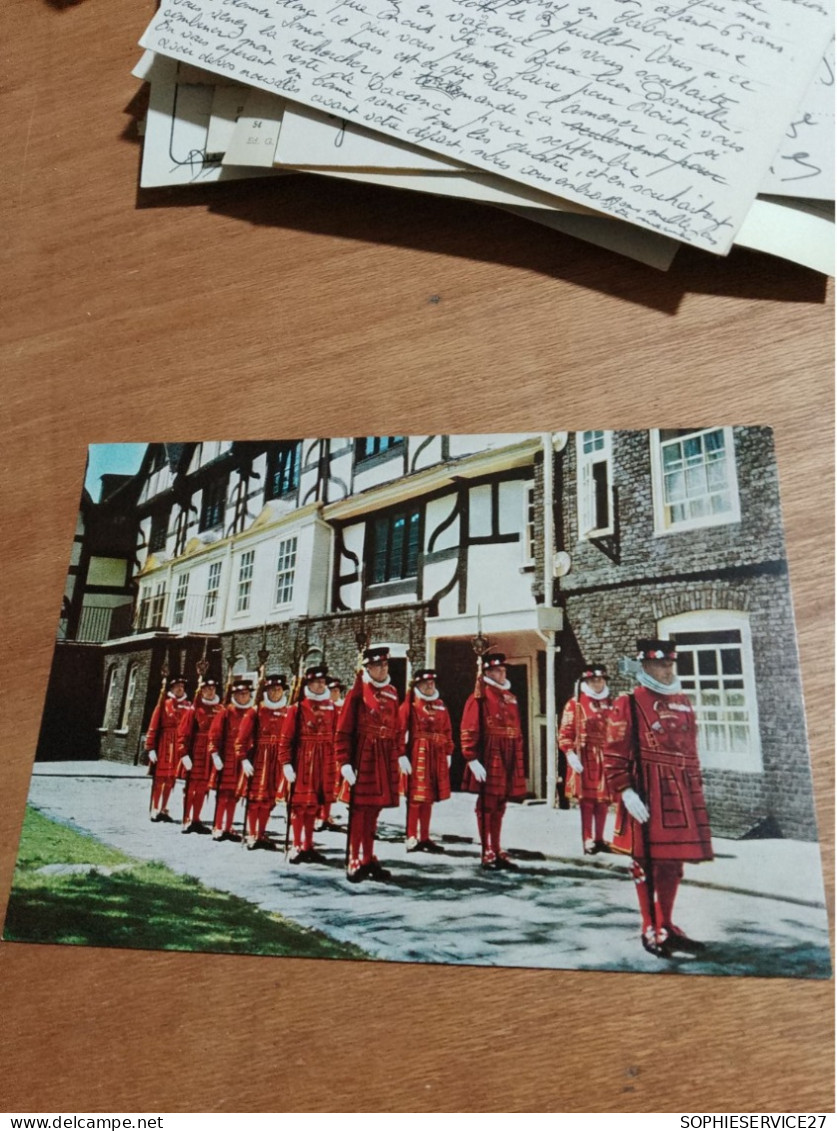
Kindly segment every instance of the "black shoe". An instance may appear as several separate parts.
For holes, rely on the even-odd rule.
[[[512,860],[507,853],[502,852],[497,855],[496,861],[497,869],[504,870],[519,871],[519,865]]]
[[[670,925],[667,929],[667,937],[665,941],[665,945],[668,952],[677,952],[693,954],[698,954],[703,953],[706,949],[706,944],[697,940],[692,939],[685,934],[681,929]]]
[[[393,879],[392,874],[388,869],[383,867],[375,857],[366,866],[370,878],[380,882],[387,882]]]
[[[493,853],[487,853],[483,855],[481,862],[481,869],[487,871],[497,871],[501,870],[501,866],[498,860]]]
[[[341,832],[345,831],[344,827],[329,820],[322,823],[320,827],[317,831],[326,831]]]
[[[652,927],[641,935],[642,947],[649,953],[656,957],[666,959],[670,958],[670,951],[668,945],[668,940],[658,940]]]
[[[175,823],[173,818],[166,811],[162,811],[155,820],[166,823]]]
[[[303,852],[303,857],[306,863],[327,864],[328,861],[324,854],[312,848]]]
[[[181,834],[187,834],[191,833],[195,830],[193,825],[194,824],[191,823],[182,825],[181,830]]]
[[[193,821],[191,825],[191,831],[201,835],[211,835],[211,829],[201,821]]]
[[[348,882],[357,884],[369,878],[369,865],[358,865],[352,870],[347,867],[346,876]]]
[[[595,852],[600,853],[612,853],[612,846],[607,842],[602,840],[597,840],[595,843]]]
[[[289,864],[297,865],[301,863],[305,862],[305,854],[302,850],[292,846],[287,858]]]
[[[428,853],[435,854],[444,853],[446,849],[429,838],[419,842],[418,849]]]

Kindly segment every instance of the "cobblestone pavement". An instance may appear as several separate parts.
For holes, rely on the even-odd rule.
[[[377,854],[394,875],[391,883],[348,884],[344,875],[345,834],[338,832],[317,833],[317,845],[329,863],[293,866],[284,859],[284,809],[275,809],[268,831],[280,850],[246,852],[240,844],[181,834],[179,824],[151,824],[147,816],[149,783],[141,769],[100,762],[36,765],[29,800],[42,812],[137,858],[159,861],[214,888],[236,893],[263,908],[364,948],[371,956],[386,960],[555,968],[821,977],[829,976],[828,927],[817,845],[793,841],[715,841],[716,862],[688,867],[677,905],[677,922],[709,945],[705,956],[660,960],[641,950],[635,893],[624,856],[582,854],[578,811],[557,811],[544,805],[510,805],[504,827],[505,846],[519,865],[520,872],[487,873],[480,870],[473,797],[458,795],[434,807],[432,836],[446,848],[443,855],[407,854],[404,845],[404,808],[383,811]],[[182,795],[178,785],[169,808],[178,817]],[[334,815],[345,825],[345,807],[336,806]]]

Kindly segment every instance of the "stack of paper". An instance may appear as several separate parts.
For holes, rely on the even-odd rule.
[[[482,201],[665,269],[682,243],[725,256],[734,243],[766,251],[833,275],[834,171],[834,71],[833,16],[829,0],[692,0],[671,4],[647,0],[597,0],[595,6],[570,0],[336,0],[315,10],[302,0],[220,0],[212,7],[195,0],[164,0],[140,42],[147,49],[135,73],[152,84],[141,183],[145,186],[268,175],[297,170]]]

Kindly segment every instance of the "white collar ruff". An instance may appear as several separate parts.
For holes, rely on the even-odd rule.
[[[439,697],[439,693],[437,688],[431,695],[426,695],[419,690],[416,686],[414,690],[416,697],[424,701],[436,701]]]
[[[382,688],[387,686],[392,682],[388,674],[387,678],[383,681],[378,681],[372,678],[368,671],[369,670],[364,670],[362,677],[364,682],[378,688]]]
[[[315,694],[307,686],[303,688],[305,697],[306,698],[313,701],[322,702],[331,698],[330,693],[328,689],[321,693]]]
[[[610,697],[610,691],[608,686],[606,683],[601,692],[594,692],[589,686],[586,681],[582,681],[580,685],[581,692],[590,698],[596,700],[602,700]]]
[[[485,682],[490,684],[499,689],[507,691],[511,689],[511,683],[507,680],[502,683],[496,680],[491,678],[486,674],[483,678]]]
[[[262,706],[270,710],[274,710],[279,709],[287,705],[287,695],[284,693],[280,700],[274,702],[269,700],[266,695],[263,697]]]

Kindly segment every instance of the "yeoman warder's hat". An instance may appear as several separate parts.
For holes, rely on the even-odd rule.
[[[581,679],[587,679],[599,677],[605,678],[608,673],[604,663],[597,661],[587,663],[583,669],[581,675]]]
[[[383,645],[373,645],[365,649],[363,656],[363,664],[367,665],[389,660],[390,656],[389,648]]]
[[[265,688],[272,687],[280,687],[286,690],[287,686],[287,680],[285,675],[274,673],[265,677],[264,684]]]
[[[241,690],[252,691],[252,682],[249,678],[237,677],[232,681],[231,690],[233,692]]]
[[[505,666],[506,660],[505,654],[498,652],[486,653],[482,660],[482,665],[483,671],[502,666]]]
[[[414,683],[416,683],[427,680],[436,680],[437,676],[435,669],[431,668],[423,668],[415,670],[413,678]]]
[[[676,660],[677,656],[676,645],[674,641],[648,638],[636,640],[637,660],[641,661],[648,660]]]
[[[326,679],[328,675],[328,670],[326,665],[314,665],[307,668],[304,675],[305,682],[310,682],[317,679]]]

